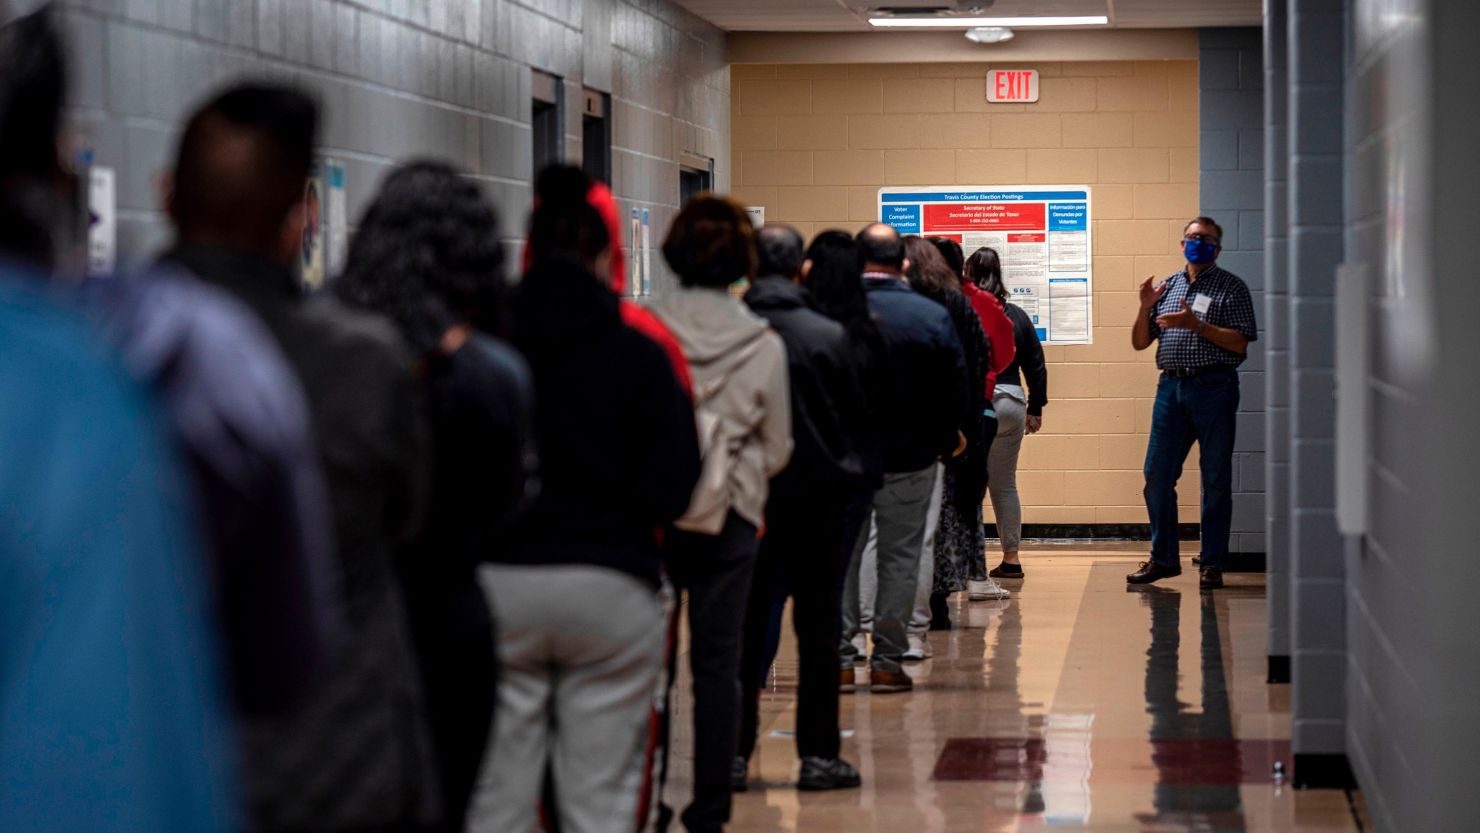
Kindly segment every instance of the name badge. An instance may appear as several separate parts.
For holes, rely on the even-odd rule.
[[[1191,305],[1192,310],[1199,315],[1206,314],[1210,308],[1211,304],[1211,297],[1204,295],[1196,295]]]

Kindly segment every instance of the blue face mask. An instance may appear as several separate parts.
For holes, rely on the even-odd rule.
[[[1201,265],[1213,262],[1216,257],[1218,245],[1210,241],[1194,239],[1184,240],[1184,254],[1187,262],[1197,265]]]

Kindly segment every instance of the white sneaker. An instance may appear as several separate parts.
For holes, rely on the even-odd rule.
[[[983,580],[967,580],[967,593],[969,601],[1002,600],[1010,597],[1010,592],[1001,586],[990,578]]]
[[[923,635],[907,634],[908,647],[901,657],[906,661],[921,661],[932,657],[933,653],[926,637]]]

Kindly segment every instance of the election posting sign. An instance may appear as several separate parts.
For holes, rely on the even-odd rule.
[[[958,241],[968,259],[978,248],[989,247],[998,253],[1011,299],[1031,317],[1044,344],[1092,344],[1093,295],[1090,218],[1090,190],[1088,186],[941,186],[882,187],[879,191],[879,218],[904,234],[945,237]]]

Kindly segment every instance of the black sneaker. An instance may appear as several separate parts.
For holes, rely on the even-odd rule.
[[[1011,564],[1003,562],[989,572],[989,576],[993,578],[1020,579],[1024,577],[1024,572],[1021,564]]]
[[[840,758],[825,758],[809,756],[802,758],[800,775],[797,788],[804,791],[820,791],[859,787],[862,779],[856,769]]]
[[[732,792],[744,792],[748,791],[748,763],[747,759],[738,755],[733,758],[732,764],[731,781],[731,786]]]

